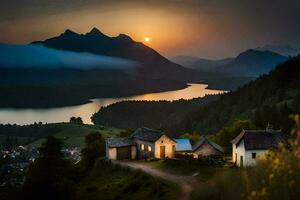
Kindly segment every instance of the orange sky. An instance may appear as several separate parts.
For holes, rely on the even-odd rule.
[[[220,58],[234,55],[246,49],[269,44],[293,44],[300,45],[300,29],[298,25],[300,17],[296,18],[297,14],[297,0],[288,0],[292,5],[283,4],[273,1],[272,6],[259,0],[248,1],[222,0],[218,1],[192,0],[113,0],[109,1],[99,0],[67,0],[63,1],[55,0],[51,1],[25,0],[21,3],[17,0],[11,0],[3,2],[0,8],[0,42],[7,43],[27,43],[37,40],[43,40],[60,34],[68,28],[80,33],[88,32],[92,27],[96,27],[109,36],[116,36],[121,33],[129,35],[135,40],[143,41],[145,37],[150,37],[151,41],[147,44],[166,56],[183,55],[190,55],[213,58]]]

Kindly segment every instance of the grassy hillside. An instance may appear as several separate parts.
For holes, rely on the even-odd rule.
[[[10,142],[14,145],[26,145],[36,147],[40,146],[44,139],[42,139],[48,135],[53,135],[61,139],[64,143],[64,147],[80,147],[84,146],[84,139],[86,135],[92,132],[99,132],[105,137],[113,137],[119,134],[123,129],[119,129],[94,125],[79,124],[65,123],[55,123],[51,124],[39,124],[19,126],[20,125],[0,125],[0,145],[4,146],[9,137]]]
[[[99,161],[89,175],[80,182],[77,187],[77,199],[98,200],[124,199],[133,200],[137,199],[150,200],[158,200],[177,199],[178,194],[179,190],[178,186],[172,183],[152,177],[140,171],[136,171],[116,165]]]

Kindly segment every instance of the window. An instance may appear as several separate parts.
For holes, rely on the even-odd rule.
[[[255,159],[256,157],[256,153],[252,153],[252,158]]]
[[[148,149],[148,151],[152,151],[152,148],[149,144]]]
[[[176,149],[175,145],[172,145],[172,151],[175,152],[176,150]]]
[[[145,149],[145,145],[144,144],[140,144],[140,149],[143,150]]]

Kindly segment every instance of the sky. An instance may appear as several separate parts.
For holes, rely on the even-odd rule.
[[[234,56],[240,52],[250,48],[254,48],[268,44],[279,45],[291,45],[300,48],[300,0],[294,0],[47,0],[0,0],[0,43],[26,44],[38,40],[43,40],[58,35],[68,29],[80,33],[84,33],[95,27],[110,36],[116,36],[121,33],[129,35],[135,40],[140,41],[153,48],[165,56],[170,57],[178,55],[187,55],[205,58],[222,58],[230,56]],[[144,37],[148,37],[151,41],[145,42]]]

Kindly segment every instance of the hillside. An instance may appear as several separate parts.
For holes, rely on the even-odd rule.
[[[192,112],[201,106],[219,98],[216,94],[212,96],[207,96],[203,98],[196,98],[192,100],[180,100],[169,102],[171,101],[125,101],[113,104],[106,107],[102,107],[99,111],[92,116],[92,120],[94,124],[107,125],[122,128],[136,128],[144,126],[159,129],[163,129],[165,130],[170,128],[181,122],[187,114]]]
[[[287,61],[279,65],[272,71],[268,75],[264,75],[237,90],[237,91],[222,95],[220,99],[207,105],[188,115],[186,119],[179,126],[181,130],[190,131],[197,131],[201,133],[214,133],[237,119],[249,119],[253,121],[257,127],[264,128],[268,122],[269,123],[273,124],[275,128],[281,128],[285,131],[289,131],[291,127],[289,118],[289,114],[294,113],[299,113],[300,109],[300,55]]]
[[[45,137],[49,135],[53,135],[58,138],[62,139],[65,147],[83,147],[85,144],[84,140],[86,135],[90,133],[96,132],[100,132],[104,137],[115,137],[123,131],[122,129],[113,128],[101,126],[80,124],[66,123],[55,123],[51,124],[45,124],[19,125],[6,125],[0,124],[0,146],[2,147],[6,145],[26,145],[35,147],[39,147],[42,142],[43,142]]]
[[[235,119],[248,119],[253,121],[257,127],[264,128],[268,122],[273,124],[275,128],[281,128],[285,131],[289,131],[291,124],[288,116],[292,113],[296,113],[300,111],[300,55],[279,65],[268,75],[264,75],[240,88],[236,91],[221,95],[220,98],[205,105],[198,104],[197,106],[193,106],[194,103],[204,101],[201,99],[186,101],[180,105],[173,102],[121,102],[101,109],[98,113],[93,116],[94,123],[99,124],[112,125],[118,127],[136,127],[144,124],[155,128],[160,127],[175,134],[194,131],[206,134],[215,133],[227,125],[230,125]],[[139,110],[132,114],[131,111],[133,110]],[[162,107],[167,108],[169,109],[162,109]],[[135,108],[140,107],[140,109]]]

